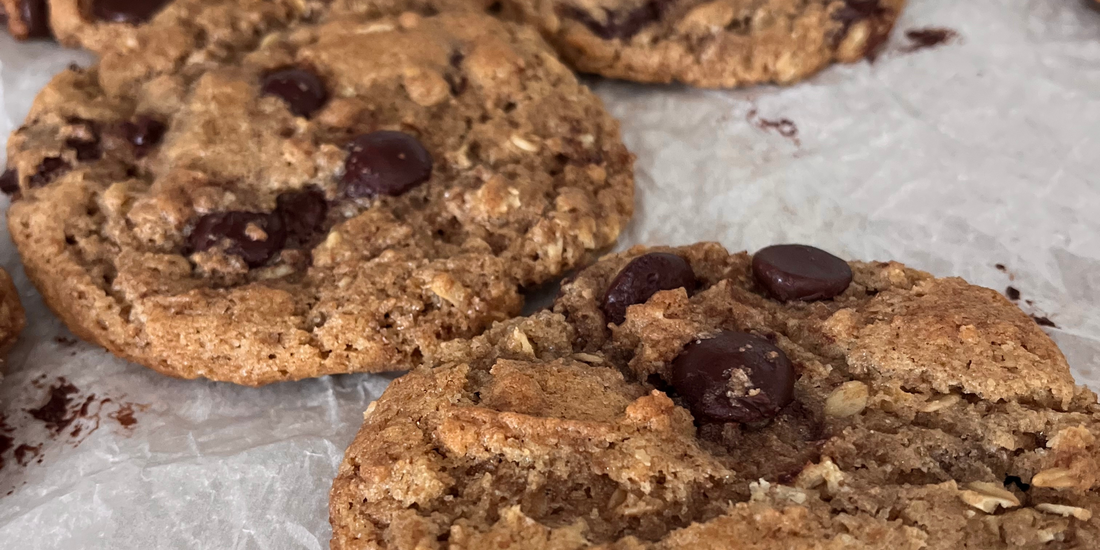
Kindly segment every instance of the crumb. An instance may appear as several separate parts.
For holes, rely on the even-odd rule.
[[[907,53],[914,52],[919,50],[931,48],[951,42],[959,36],[958,32],[951,29],[932,27],[913,29],[904,32],[911,44],[902,50]]]
[[[1045,316],[1031,315],[1032,319],[1041,326],[1049,327],[1054,328],[1059,328],[1052,320]]]

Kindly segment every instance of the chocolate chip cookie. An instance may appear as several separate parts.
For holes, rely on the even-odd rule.
[[[9,225],[30,277],[73,332],[119,355],[173,376],[207,378],[252,385],[336,373],[403,369],[434,357],[447,340],[472,336],[521,310],[521,289],[551,280],[613,242],[632,212],[632,157],[620,141],[617,124],[533,31],[477,13],[446,13],[431,17],[341,18],[318,24],[305,22],[256,38],[254,46],[211,47],[208,40],[188,55],[187,42],[168,35],[145,52],[108,52],[98,66],[62,72],[40,93],[24,126],[9,140],[9,165],[18,197],[9,211]]]
[[[715,243],[676,248],[636,248],[598,261],[565,284],[554,311],[503,323],[465,344],[452,342],[441,367],[416,371],[397,381],[369,409],[334,483],[330,507],[334,549],[393,548],[686,549],[690,548],[821,549],[1095,548],[1100,542],[1100,408],[1093,393],[1075,385],[1062,354],[1034,322],[999,294],[952,277],[940,279],[894,262],[847,262],[812,246],[784,245],[733,255]]]
[[[760,83],[789,84],[803,79],[836,62],[852,63],[873,54],[885,41],[906,0],[503,0],[504,13],[538,27],[578,71],[642,82],[678,82],[705,87],[732,87]]]

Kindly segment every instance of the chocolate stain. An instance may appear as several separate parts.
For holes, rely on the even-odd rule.
[[[5,464],[4,456],[14,445],[15,441],[10,435],[4,434],[0,434],[0,470],[4,470]]]
[[[34,459],[38,458],[41,461],[40,457],[42,448],[42,444],[36,445],[21,444],[14,450],[14,456],[18,464],[25,467],[28,464]]]
[[[751,108],[745,118],[757,128],[766,131],[774,131],[783,137],[786,138],[799,147],[801,146],[800,140],[798,136],[799,131],[796,124],[788,118],[772,119],[767,119],[759,116],[756,108]]]
[[[79,445],[100,427],[105,407],[113,404],[115,409],[106,416],[117,422],[126,433],[130,433],[138,422],[137,412],[148,410],[149,404],[116,401],[110,398],[97,398],[96,394],[81,395],[79,389],[63,377],[58,377],[51,383],[48,377],[44,375],[32,381],[31,386],[38,389],[48,389],[45,403],[39,407],[23,410],[29,417],[44,424],[49,433],[48,440],[59,440],[64,438],[65,442],[74,447]],[[21,441],[15,429],[6,423],[4,415],[0,413],[0,471],[5,467],[5,457],[9,452],[19,466],[25,467],[32,463],[42,463],[45,443]]]
[[[951,42],[959,36],[958,32],[948,28],[930,27],[925,28],[911,29],[905,32],[905,36],[912,43],[908,46],[902,49],[903,52],[908,53],[935,47]]]
[[[119,408],[115,411],[108,414],[108,417],[114,420],[123,428],[127,430],[132,430],[134,426],[139,422],[135,414],[135,408],[140,411],[146,410],[148,405],[124,402],[120,404]]]
[[[49,390],[49,400],[39,408],[26,410],[32,417],[46,424],[47,428],[56,435],[68,427],[76,419],[78,410],[70,412],[70,406],[72,399],[72,395],[78,393],[78,389],[63,378],[58,378],[58,383]]]
[[[1005,293],[1008,298],[1013,301],[1017,301],[1020,299],[1021,295],[1020,291],[1012,286],[1007,286]]]

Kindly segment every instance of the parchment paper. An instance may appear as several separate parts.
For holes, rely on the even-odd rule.
[[[716,239],[732,250],[754,249],[777,242],[809,242],[847,258],[898,260],[939,275],[956,275],[997,290],[1019,289],[1021,308],[1058,326],[1046,328],[1067,354],[1078,380],[1100,390],[1100,13],[1080,0],[912,0],[886,48],[875,62],[830,68],[810,81],[788,88],[760,87],[733,92],[591,81],[622,124],[625,141],[637,155],[637,216],[619,244],[679,244]],[[328,547],[327,499],[331,480],[364,410],[394,376],[340,376],[254,389],[165,378],[75,339],[44,306],[22,271],[4,227],[0,236],[0,263],[15,276],[30,318],[27,331],[11,355],[0,388],[1,435],[12,438],[0,476],[0,549],[148,548],[319,549]],[[0,136],[20,125],[37,90],[69,62],[90,63],[90,56],[43,43],[20,44],[0,35]],[[958,33],[948,43],[914,51],[906,30],[943,27]]]

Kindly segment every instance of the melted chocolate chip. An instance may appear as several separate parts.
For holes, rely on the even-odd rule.
[[[47,38],[51,36],[49,24],[48,0],[21,0],[18,5],[18,13],[9,16],[4,9],[3,5],[0,5],[0,25],[5,25],[11,20],[18,20],[26,27],[26,38]]]
[[[34,188],[45,186],[53,181],[60,175],[71,169],[71,165],[64,160],[58,157],[48,157],[43,160],[38,167],[36,173],[29,178],[28,183],[29,187]]]
[[[308,118],[325,104],[328,98],[327,90],[319,78],[311,72],[300,68],[290,68],[275,71],[266,75],[262,83],[262,93],[266,95],[273,95],[282,99],[294,115]]]
[[[794,399],[795,371],[787,356],[778,348],[765,339],[744,332],[726,331],[706,340],[697,340],[687,345],[672,363],[672,384],[697,419],[728,422],[753,423],[772,418]]]
[[[19,191],[19,181],[18,172],[14,169],[6,169],[0,176],[0,192],[9,195],[13,195]]]
[[[647,25],[660,20],[671,2],[667,0],[650,0],[643,5],[628,11],[615,11],[605,10],[605,21],[601,22],[586,11],[577,7],[561,5],[558,9],[560,15],[580,22],[596,35],[606,40],[619,39],[628,39],[639,32]]]
[[[773,297],[779,300],[800,300],[807,301],[829,299],[841,294],[851,283],[853,275],[849,266],[845,261],[822,250],[811,246],[789,244],[770,246],[760,250],[753,257],[752,268],[756,281]]]
[[[148,155],[154,147],[160,143],[167,129],[165,124],[149,116],[141,115],[130,121],[122,123],[121,128],[124,138],[132,144],[135,158],[142,158]]]
[[[345,194],[350,197],[368,197],[378,195],[397,196],[428,180],[431,176],[433,162],[430,155],[417,139],[410,135],[395,131],[379,131],[357,136],[348,146],[348,155],[345,162],[345,173],[342,179]]]
[[[159,12],[165,6],[172,0],[94,0],[92,4],[92,15],[98,20],[110,22],[133,24],[138,24],[146,22]]]
[[[189,244],[192,251],[203,251],[214,247],[224,242],[226,254],[239,256],[252,268],[265,263],[285,246],[287,235],[281,216],[273,213],[263,213],[240,211],[230,211],[203,215],[196,224],[189,237]]]
[[[692,267],[681,257],[671,253],[649,253],[634,259],[625,266],[610,283],[601,302],[601,307],[608,321],[615,324],[620,324],[624,321],[628,306],[645,302],[658,291],[685,288],[689,294],[695,290],[697,283]]]
[[[102,151],[99,145],[98,139],[90,140],[86,140],[71,138],[66,141],[66,146],[75,150],[77,161],[84,161],[99,160],[102,156]]]
[[[468,80],[461,72],[461,65],[465,57],[462,52],[455,50],[450,57],[449,62],[455,72],[449,72],[444,75],[444,79],[448,83],[451,93],[456,96],[460,95],[468,88]]]
[[[322,227],[328,210],[328,206],[323,193],[314,186],[301,190],[285,192],[278,196],[276,213],[282,218],[287,234],[287,246],[292,247],[300,247],[308,244]]]

